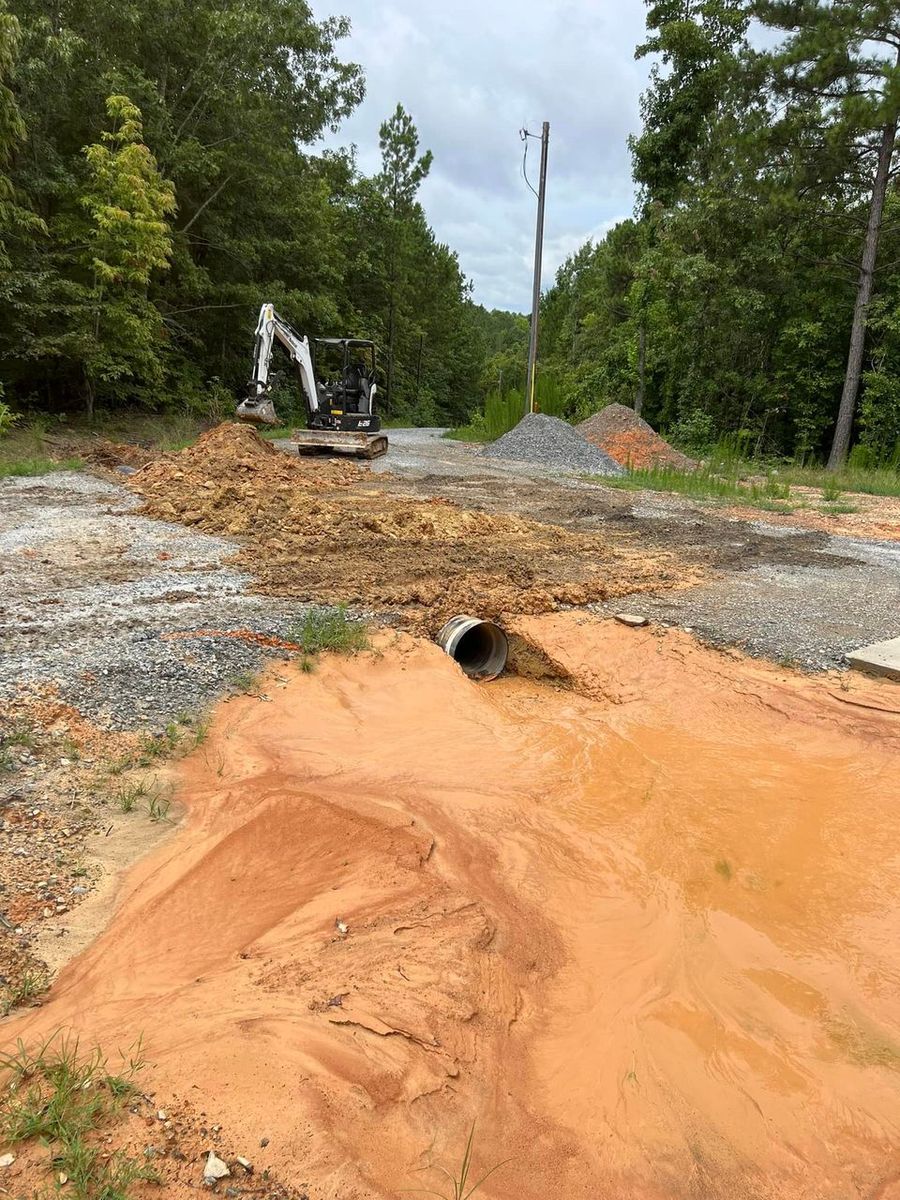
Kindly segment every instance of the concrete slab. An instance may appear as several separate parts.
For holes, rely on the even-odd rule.
[[[895,679],[900,681],[900,636],[889,640],[874,643],[847,654],[847,659],[851,666],[868,673]]]

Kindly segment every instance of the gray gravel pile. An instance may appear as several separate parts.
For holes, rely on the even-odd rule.
[[[488,457],[534,463],[552,470],[569,471],[611,476],[625,474],[624,469],[602,450],[592,445],[566,422],[558,418],[539,413],[525,415],[515,427],[485,449],[483,453]]]

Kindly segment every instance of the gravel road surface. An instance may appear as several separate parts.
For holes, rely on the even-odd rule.
[[[170,639],[172,632],[245,629],[283,638],[302,609],[296,602],[274,600],[248,593],[249,577],[225,565],[235,546],[227,541],[133,514],[140,502],[125,489],[85,473],[63,472],[37,478],[8,479],[0,484],[0,695],[11,696],[20,684],[55,681],[63,699],[114,728],[163,725],[178,712],[194,712],[234,682],[244,684],[272,652],[251,642],[226,638]]]
[[[304,606],[253,594],[251,578],[228,565],[234,543],[136,515],[138,501],[127,489],[85,473],[65,472],[43,477],[0,481],[0,696],[11,696],[21,684],[55,681],[63,699],[113,728],[158,727],[177,712],[195,712],[230,686],[241,687],[274,651],[247,640],[219,637],[171,637],[206,630],[246,630],[284,638]],[[819,670],[842,666],[846,652],[868,642],[900,635],[900,545],[730,519],[679,497],[622,492],[541,468],[482,456],[479,447],[445,440],[440,429],[389,430],[390,453],[371,465],[389,491],[445,497],[472,509],[515,512],[572,529],[612,529],[653,548],[673,549],[708,567],[709,580],[685,592],[636,597],[626,606],[658,620],[689,628],[715,644],[737,645],[754,654]]]

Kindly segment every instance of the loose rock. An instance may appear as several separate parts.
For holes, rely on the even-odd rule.
[[[649,622],[647,617],[640,615],[629,613],[616,613],[614,616],[615,620],[624,625],[635,628],[646,626]]]
[[[203,1180],[207,1185],[211,1185],[223,1178],[229,1177],[231,1173],[228,1167],[213,1151],[209,1151],[208,1157],[204,1169]]]
[[[518,425],[486,448],[483,453],[488,457],[509,459],[537,463],[552,469],[612,476],[625,474],[623,468],[604,451],[590,443],[568,423],[558,418],[539,413],[525,415]]]

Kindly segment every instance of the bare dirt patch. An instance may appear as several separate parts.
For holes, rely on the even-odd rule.
[[[900,541],[900,497],[878,496],[860,493],[842,493],[837,502],[830,505],[824,501],[820,489],[801,487],[791,487],[789,502],[799,506],[789,513],[765,512],[737,505],[723,509],[723,514],[733,520],[750,521],[763,519],[769,524],[824,532],[845,537],[889,541]]]
[[[193,447],[147,465],[128,482],[144,499],[147,514],[247,540],[234,561],[252,571],[264,592],[400,612],[409,624],[434,630],[450,615],[470,609],[488,617],[506,613],[538,613],[653,589],[685,586],[699,574],[666,550],[641,551],[628,536],[572,532],[511,514],[471,511],[443,498],[400,494],[386,478],[382,486],[372,486],[376,477],[355,464],[290,459],[243,425],[223,425],[202,436]]]
[[[25,688],[15,699],[0,701],[0,936],[0,1015],[17,1007],[38,1004],[54,972],[87,944],[109,920],[121,871],[152,847],[172,826],[173,816],[165,767],[152,736],[103,730],[83,717],[75,708],[60,701],[51,686]],[[182,733],[193,738],[193,732],[185,727]]]

